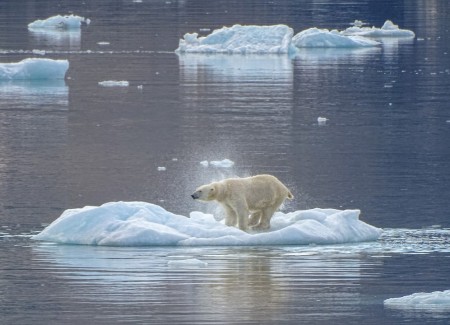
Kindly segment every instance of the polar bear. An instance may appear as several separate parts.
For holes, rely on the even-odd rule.
[[[246,231],[250,227],[256,230],[265,230],[270,228],[270,220],[274,213],[286,199],[294,199],[293,195],[285,185],[275,177],[271,175],[257,175],[252,177],[242,178],[231,178],[201,186],[190,196],[194,199],[205,201],[210,201],[215,200],[222,205],[226,213],[225,224],[228,226],[237,226],[242,230]]]

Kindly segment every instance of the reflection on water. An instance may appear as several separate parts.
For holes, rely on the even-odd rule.
[[[0,95],[2,99],[0,103],[0,110],[28,109],[45,110],[55,109],[58,110],[68,110],[68,94],[69,92],[64,80],[40,80],[36,81],[0,81]]]
[[[347,255],[304,252],[293,248],[282,249],[248,248],[155,248],[149,249],[67,246],[40,244],[32,247],[34,263],[45,264],[48,273],[53,278],[64,278],[69,289],[77,293],[78,298],[97,305],[110,304],[117,300],[141,305],[145,304],[153,317],[173,317],[172,321],[178,323],[187,317],[192,322],[198,321],[231,322],[238,320],[246,320],[251,323],[291,322],[316,312],[317,304],[321,304],[321,319],[331,319],[335,317],[357,316],[360,312],[361,294],[359,287],[363,277],[373,276],[362,271],[366,262],[357,254]],[[185,267],[169,267],[169,261],[196,258],[209,264],[205,268]],[[95,287],[96,295],[91,295],[89,287]],[[370,261],[372,267],[381,260]]]
[[[67,30],[63,31],[59,30],[46,30],[29,30],[29,34],[31,38],[31,44],[34,48],[38,49],[45,48],[50,48],[54,50],[61,49],[79,50],[81,47],[81,30]]]

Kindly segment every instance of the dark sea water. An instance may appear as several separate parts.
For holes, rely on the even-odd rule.
[[[65,82],[0,82],[0,324],[111,324],[116,323],[165,324],[449,324],[450,306],[435,310],[390,309],[383,306],[384,299],[422,292],[450,290],[450,4],[447,0],[247,1],[230,0],[212,1],[152,0],[94,1],[0,1],[0,63],[17,62],[25,58],[38,57],[69,60],[70,66]],[[193,211],[212,209],[193,201],[189,195],[198,185],[229,176],[246,176],[261,173],[276,174],[297,197],[285,207],[285,211],[318,207],[362,209],[361,220],[386,230],[379,242],[332,246],[154,248],[71,246],[34,242],[30,238],[68,209],[121,200],[155,202],[171,212],[187,215]],[[345,29],[357,18],[379,28],[387,18],[417,34],[413,40],[384,40],[381,47],[368,50],[304,50],[294,56],[177,55],[174,51],[185,33],[209,34],[209,30],[237,24],[287,24],[297,32],[311,27]],[[51,34],[28,32],[27,23],[68,12],[91,19],[91,24],[83,27],[81,33]],[[236,163],[232,169],[203,168],[199,161],[229,158]],[[208,263],[205,267],[180,266],[169,262],[192,257]],[[99,87],[98,82],[106,80],[128,80],[129,87]],[[327,117],[327,125],[318,125],[317,117]]]

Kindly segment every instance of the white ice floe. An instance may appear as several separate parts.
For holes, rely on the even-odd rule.
[[[234,227],[228,227],[222,222],[216,221],[213,215],[200,212],[191,212],[189,218],[169,212],[157,205],[143,202],[112,202],[97,206],[90,206],[78,209],[67,210],[57,219],[31,239],[67,244],[103,245],[116,246],[198,246],[205,245],[220,246],[269,245],[298,245],[351,243],[377,240],[383,231],[359,220],[360,210],[315,209],[285,213],[277,212],[272,219],[270,231],[261,233],[247,233]]]
[[[401,29],[390,20],[386,20],[381,28],[371,27],[362,27],[362,24],[355,24],[354,26],[350,27],[340,33],[344,35],[351,36],[358,36],[379,38],[388,37],[395,37],[399,38],[406,37],[415,37],[415,33],[411,30]]]
[[[336,30],[321,29],[315,28],[310,28],[295,35],[292,40],[293,45],[299,48],[348,48],[371,47],[380,45],[379,42],[360,36],[347,36],[342,34]]]
[[[127,81],[121,81],[111,80],[108,80],[104,81],[98,82],[99,85],[105,87],[127,87],[129,86],[129,82]]]
[[[28,25],[28,29],[33,30],[39,29],[58,30],[62,31],[73,30],[79,30],[83,22],[86,26],[90,24],[90,20],[83,17],[72,15],[66,15],[64,16],[58,15],[54,16],[48,18],[44,20],[37,20],[29,24]]]
[[[183,39],[180,39],[178,48],[176,51],[182,53],[215,53],[238,54],[277,54],[288,53],[294,49],[290,47],[293,34],[293,29],[285,25],[261,26],[247,25],[249,26],[235,25],[214,30],[211,34],[203,37],[198,37],[198,33],[186,33]]]
[[[379,46],[381,43],[366,37],[395,38],[415,37],[413,31],[401,29],[388,19],[381,28],[369,27],[364,27],[365,23],[361,21],[355,21],[352,26],[343,31],[314,28],[310,28],[300,32],[294,36],[293,30],[289,26],[283,25],[261,26],[250,25],[248,26],[236,25],[215,30],[211,33],[203,37],[199,37],[198,33],[186,33],[180,41],[176,53],[208,53],[243,54],[280,54],[295,53],[297,48],[363,48]]]
[[[397,298],[391,298],[384,301],[384,306],[391,308],[399,309],[432,310],[440,310],[444,309],[450,312],[450,290],[443,291],[437,291],[429,293],[425,293],[421,292]]]
[[[43,58],[30,58],[14,63],[0,63],[0,80],[31,80],[54,79],[64,79],[66,73],[69,67],[69,62],[66,60],[55,60]]]

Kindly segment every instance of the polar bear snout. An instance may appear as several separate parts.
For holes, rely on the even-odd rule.
[[[199,198],[200,197],[199,194],[200,193],[194,192],[191,196],[194,200]]]

